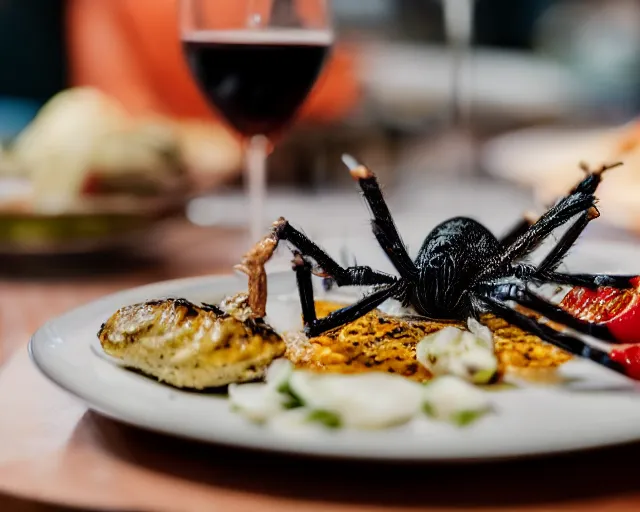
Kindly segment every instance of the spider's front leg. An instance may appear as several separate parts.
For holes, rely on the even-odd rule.
[[[604,287],[619,289],[631,289],[636,287],[637,276],[633,275],[595,274],[575,274],[541,271],[537,271],[532,277],[532,281],[543,284],[548,283],[593,289]]]
[[[552,250],[539,265],[539,269],[540,273],[556,270],[567,253],[583,232],[591,221],[599,217],[600,213],[596,207],[592,206],[579,217],[560,239]],[[604,165],[594,171],[590,171],[586,164],[581,164],[582,170],[586,173],[586,177],[571,190],[569,196],[578,193],[594,194],[598,186],[601,182],[603,173],[608,170],[621,165],[621,163],[617,163],[612,165]]]
[[[403,278],[408,279],[415,278],[418,273],[417,269],[407,250],[405,245],[400,236],[379,186],[376,176],[365,166],[359,163],[351,155],[343,155],[342,160],[349,169],[352,177],[357,180],[362,190],[365,199],[371,211],[373,218],[371,222],[374,235],[382,248],[393,265]]]
[[[478,291],[482,296],[497,300],[501,302],[512,301],[552,321],[563,325],[580,333],[585,334],[609,343],[620,343],[606,325],[586,321],[576,318],[568,312],[549,301],[532,292],[519,283],[501,283],[499,284],[487,284],[479,286]]]
[[[343,268],[306,236],[291,226],[283,217],[274,222],[269,233],[245,254],[240,263],[233,268],[248,275],[249,281],[249,301],[252,311],[258,316],[266,315],[267,289],[267,278],[265,268],[266,263],[271,259],[281,240],[289,241],[293,245],[304,255],[311,258],[322,268],[314,272],[321,277],[329,278],[339,286],[362,285],[377,285],[392,284],[397,282],[397,278],[388,274],[374,270],[365,266],[358,266]]]
[[[587,176],[580,181],[566,194],[565,198],[570,196],[579,192],[585,193],[594,193],[602,178],[602,174],[606,171],[622,164],[618,163],[610,165],[604,165],[592,172],[585,163],[581,163],[580,166]],[[524,214],[522,219],[509,230],[500,240],[502,246],[507,247],[514,242],[519,237],[525,234],[530,227],[538,220],[539,216],[532,212]],[[573,232],[564,237],[564,243],[558,243],[558,252],[563,251],[559,247],[565,247],[570,248],[589,222],[599,216],[598,209],[594,208],[581,217],[572,228]],[[553,263],[559,264],[566,250],[565,249],[564,253],[547,256],[548,260],[545,264],[547,269],[552,269]],[[553,208],[553,204],[548,204],[547,209]]]
[[[290,242],[304,257],[311,258],[322,269],[321,272],[311,271],[320,277],[330,277],[339,286],[349,286],[391,284],[396,282],[397,278],[386,273],[374,270],[367,266],[342,267],[322,249],[304,234],[296,229],[284,218],[280,218],[274,223],[272,231],[273,237],[279,241],[284,240]]]
[[[292,263],[296,278],[303,320],[305,327],[314,325],[317,319],[313,289],[312,276],[312,266],[309,262],[305,260],[301,253],[295,251]]]
[[[613,360],[609,352],[599,349],[588,344],[576,337],[558,331],[547,325],[542,324],[535,319],[521,313],[504,304],[498,297],[486,296],[482,294],[476,294],[475,298],[483,303],[487,310],[511,324],[527,332],[535,335],[547,342],[569,353],[592,361],[614,371],[628,376],[628,372],[623,365]]]
[[[524,234],[536,221],[537,217],[532,213],[525,213],[520,221],[519,221],[505,234],[499,239],[501,246],[505,248],[512,244],[516,239]]]
[[[365,297],[353,304],[332,312],[323,318],[318,319],[316,314],[312,280],[312,265],[300,252],[294,253],[293,266],[296,276],[303,318],[305,334],[312,337],[354,321],[376,308],[386,300],[396,295],[401,288],[401,282],[399,281],[392,285],[380,289]]]
[[[523,233],[518,236],[514,241],[503,249],[496,259],[487,268],[484,274],[490,274],[496,270],[534,251],[554,230],[570,221],[576,214],[582,214],[580,220],[561,238],[556,247],[541,265],[544,269],[552,269],[556,267],[582,232],[590,220],[598,216],[598,212],[594,205],[595,201],[594,194],[601,180],[602,173],[621,164],[608,165],[592,172],[585,169],[588,175],[572,189],[570,193],[545,213]]]

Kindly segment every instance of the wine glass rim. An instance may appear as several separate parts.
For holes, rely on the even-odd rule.
[[[217,28],[213,29],[195,28],[183,30],[181,36],[183,40],[191,42],[211,42],[252,43],[267,43],[316,44],[332,45],[335,39],[333,28],[296,28],[269,26],[256,28],[245,27],[241,28]]]

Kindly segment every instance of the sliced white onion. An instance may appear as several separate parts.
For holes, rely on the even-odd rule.
[[[423,409],[430,416],[436,419],[455,423],[459,425],[465,425],[477,419],[490,411],[491,407],[486,393],[470,383],[452,375],[447,375],[436,378],[424,386],[423,401]]]
[[[266,385],[273,389],[281,390],[286,386],[293,372],[294,366],[290,361],[284,358],[280,358],[273,361],[268,368],[266,372],[265,379]]]
[[[492,337],[487,342],[487,333],[472,324],[480,335],[450,326],[424,337],[416,346],[416,357],[419,363],[425,367],[436,376],[451,374],[477,384],[488,383],[494,376],[498,368],[498,361],[494,351]]]
[[[366,429],[382,428],[408,422],[420,411],[422,396],[422,386],[400,376],[376,372],[353,375],[324,374],[307,371],[295,371],[288,382],[293,393],[301,399],[305,407],[315,412],[333,414],[338,418],[342,426]]]
[[[394,299],[389,299],[378,307],[379,310],[389,315],[398,317],[416,315],[416,311],[411,307],[406,307],[402,305],[402,303]]]
[[[285,407],[287,397],[272,387],[262,383],[246,383],[244,384],[232,384],[228,386],[229,400],[232,408],[250,420],[256,422],[264,422],[276,415]]]
[[[269,429],[279,434],[286,436],[293,436],[312,437],[318,435],[318,432],[325,430],[325,426],[321,423],[309,421],[309,417],[312,411],[303,407],[285,410],[274,416],[269,419],[266,425]]]
[[[468,320],[467,325],[470,332],[475,335],[478,339],[484,343],[487,348],[493,351],[493,335],[489,328],[479,322],[475,319],[470,317]]]

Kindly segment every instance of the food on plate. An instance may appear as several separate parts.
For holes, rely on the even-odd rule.
[[[340,426],[364,429],[384,428],[405,423],[414,417],[420,408],[422,395],[422,386],[412,381],[390,374],[375,372],[348,375],[338,374],[329,375],[303,370],[292,371],[288,384],[288,391],[299,400],[301,406],[306,407],[309,411],[311,418],[319,418],[325,421],[330,418],[334,426]]]
[[[491,404],[486,394],[477,387],[473,385],[466,380],[452,375],[443,375],[436,378],[427,384],[423,393],[423,409],[429,416],[442,421],[449,421],[461,426],[468,425],[491,411]]]
[[[602,287],[595,289],[583,287],[574,287],[565,295],[559,305],[563,309],[567,311],[580,320],[592,323],[596,332],[607,341],[621,343],[640,343],[640,295],[638,289],[640,285],[640,277],[635,277],[631,279],[634,288],[628,289],[617,289],[609,287]]]
[[[640,346],[635,345],[615,349],[610,352],[610,356],[613,361],[619,364],[626,369],[627,374],[636,380],[640,380]]]
[[[572,355],[554,345],[545,342],[537,336],[512,325],[501,318],[493,315],[483,315],[482,320],[483,324],[487,326],[493,335],[494,343],[494,349],[499,360],[500,373],[509,371],[523,375],[535,376],[535,372],[555,369],[572,359]],[[538,315],[532,315],[535,319]]]
[[[296,276],[305,334],[313,338],[339,329],[365,316],[390,299],[396,300],[419,316],[444,322],[459,322],[489,313],[572,355],[591,361],[628,377],[633,377],[624,365],[612,360],[608,351],[594,346],[578,336],[571,334],[568,329],[609,341],[593,324],[579,319],[532,289],[547,284],[632,289],[634,276],[599,274],[570,274],[556,270],[588,224],[599,217],[595,193],[607,171],[621,164],[604,165],[594,171],[584,167],[585,175],[568,193],[537,220],[518,221],[512,230],[499,239],[480,223],[470,218],[458,217],[442,222],[427,235],[415,259],[410,257],[388,209],[376,177],[369,169],[347,154],[342,158],[360,187],[373,217],[371,223],[374,235],[397,272],[397,276],[363,266],[344,268],[304,234],[282,217],[273,223],[271,230],[257,246],[269,241],[269,255],[274,253],[278,242],[286,241],[293,249],[293,269]],[[321,276],[328,283],[339,286],[368,286],[371,290],[358,301],[319,318],[315,308],[312,275]],[[527,258],[557,229],[570,225],[539,264],[532,264]]]
[[[202,187],[210,187],[235,174],[241,163],[241,148],[231,135],[219,127],[206,127],[199,123],[176,121],[155,117],[133,117],[111,98],[94,88],[82,87],[64,90],[49,100],[30,124],[14,139],[4,144],[0,153],[0,241],[5,252],[26,253],[92,251],[126,246],[130,247],[160,221],[183,211],[189,198]]]
[[[42,200],[53,208],[53,203],[65,205],[78,197],[92,155],[100,139],[107,134],[123,129],[127,124],[128,116],[125,110],[117,103],[97,90],[90,88],[79,88],[62,91],[49,100],[41,109],[35,118],[17,137],[11,145],[11,153],[23,176],[29,180],[33,188],[33,195],[36,209]]]
[[[62,91],[49,100],[29,125],[0,154],[0,176],[25,179],[30,185],[30,190],[21,199],[29,204],[32,211],[58,214],[76,211],[137,208],[141,198],[176,200],[184,196],[198,184],[218,182],[237,172],[241,163],[241,147],[232,136],[219,127],[206,127],[199,123],[177,121],[157,116],[133,116],[111,97],[92,87],[78,87]]]
[[[460,364],[464,367],[465,344],[454,346],[448,356],[449,364],[430,369],[428,364],[422,364],[416,350],[423,339],[446,329],[454,328],[461,332],[469,327],[463,323],[441,322],[413,316],[399,316],[376,309],[346,326],[309,338],[298,332],[282,333],[288,347],[285,356],[298,367],[326,373],[358,373],[374,371],[397,374],[422,383],[433,378],[435,369],[450,370],[457,366],[456,356],[464,359]],[[482,316],[481,321],[491,334],[495,359],[489,355],[486,360],[486,373],[478,372],[488,383],[510,371],[554,369],[571,359],[571,355],[510,324],[495,316],[488,314]],[[317,300],[316,305],[317,317],[321,318],[347,305],[340,302]],[[488,332],[471,322],[467,322],[486,339]],[[443,347],[444,352],[448,352],[449,347]],[[497,371],[492,370],[497,361]]]
[[[228,388],[229,397],[232,408],[240,412],[249,419],[256,422],[264,422],[283,410],[287,410],[296,407],[300,401],[288,392],[288,382],[293,369],[292,363],[285,359],[276,359],[271,364],[265,374],[264,382],[254,382],[242,384],[234,383],[230,384]]]
[[[234,382],[243,382],[261,378],[271,362],[284,354],[285,346],[281,337],[264,321],[251,315],[246,300],[246,295],[239,294],[225,300],[219,305],[195,304],[183,299],[165,299],[127,306],[114,313],[101,327],[98,336],[105,353],[120,360],[125,366],[136,369],[159,380],[180,388],[202,389],[221,386]]]
[[[295,363],[297,367],[329,373],[358,373],[374,371],[397,374],[418,381],[424,381],[431,378],[431,373],[416,360],[416,343],[428,332],[433,332],[448,325],[437,322],[413,322],[407,319],[374,310],[357,320],[343,327],[309,338],[297,332],[283,334],[287,347],[286,357]],[[326,301],[316,301],[317,317],[323,318],[333,311],[341,309],[345,304]]]
[[[137,196],[152,196],[188,188],[188,177],[182,157],[176,131],[171,125],[160,123],[149,123],[124,129],[105,134],[94,149],[83,170],[84,174],[79,194],[86,196],[129,194]]]
[[[640,343],[640,277],[633,277],[631,280],[635,288],[622,290],[609,287],[603,287],[596,289],[591,289],[583,287],[574,287],[568,292],[560,303],[560,307],[585,322],[589,322],[593,325],[592,330],[601,337],[618,346],[608,353],[614,362],[621,365],[629,376],[640,380],[640,347],[636,344]]]
[[[452,325],[426,336],[419,341],[416,347],[416,359],[434,375],[455,375],[462,379],[478,384],[487,384],[498,378],[498,359],[495,353],[495,348],[491,331],[474,319],[469,319],[468,326],[469,330],[464,330]]]
[[[317,424],[329,428],[346,428],[362,430],[375,430],[399,426],[421,417],[428,417],[462,426],[469,424],[491,410],[488,398],[483,391],[455,376],[438,377],[426,386],[393,374],[378,372],[355,374],[325,374],[297,368],[290,362],[284,359],[274,361],[269,369],[265,383],[233,384],[228,387],[231,408],[251,421],[279,428],[287,428]]]
[[[630,338],[635,319],[637,293],[640,277],[628,275],[564,273],[556,269],[587,225],[599,216],[594,195],[604,173],[618,164],[588,171],[566,196],[537,220],[520,220],[500,240],[475,220],[458,217],[444,222],[430,232],[414,260],[410,258],[386,206],[374,174],[347,155],[344,159],[371,209],[373,233],[398,273],[397,277],[362,265],[344,268],[284,218],[277,219],[269,233],[247,252],[236,269],[248,275],[248,292],[226,298],[218,305],[196,305],[184,299],[158,300],[121,308],[104,324],[98,333],[104,352],[149,375],[179,387],[200,389],[228,384],[230,407],[250,420],[279,428],[318,424],[330,428],[379,429],[405,424],[419,417],[465,426],[493,410],[483,388],[499,381],[510,370],[554,369],[576,356],[633,379],[640,380],[640,350],[619,345]],[[268,281],[265,267],[283,239],[291,245],[303,329],[277,333],[267,322]],[[323,278],[330,294],[333,286],[368,286],[362,298],[352,304],[314,299],[313,275]],[[576,218],[538,265],[526,258],[558,228]],[[559,305],[536,290],[548,283],[574,287]],[[597,346],[581,335],[588,335],[600,342]],[[618,349],[601,348],[606,343],[618,345]]]

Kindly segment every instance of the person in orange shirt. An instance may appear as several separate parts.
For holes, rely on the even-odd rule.
[[[93,86],[118,100],[133,115],[161,115],[180,120],[196,120],[223,123],[222,119],[207,103],[190,74],[181,48],[177,4],[176,0],[68,0],[68,34],[70,86]],[[311,122],[329,122],[337,120],[348,114],[357,103],[360,91],[354,64],[354,56],[349,47],[337,44],[314,88],[299,113],[299,118]],[[228,9],[233,9],[234,3],[230,1]]]

